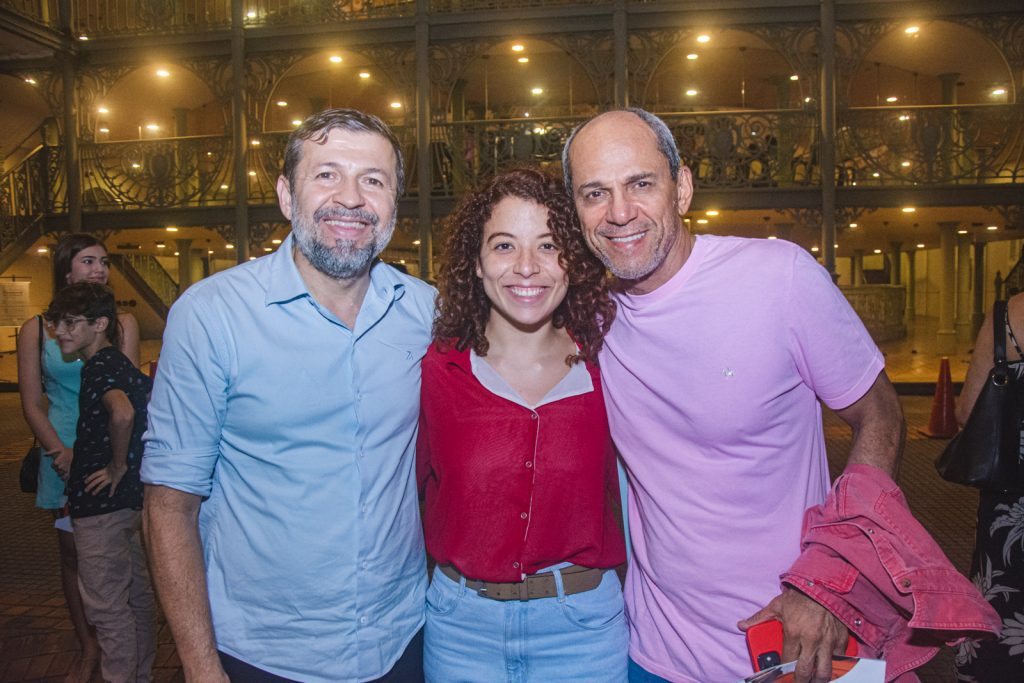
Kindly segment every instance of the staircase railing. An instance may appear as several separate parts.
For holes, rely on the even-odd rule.
[[[120,254],[124,259],[139,275],[168,308],[175,301],[178,295],[178,285],[154,256],[128,252]]]

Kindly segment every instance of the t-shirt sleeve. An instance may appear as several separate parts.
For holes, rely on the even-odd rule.
[[[161,485],[202,496],[209,496],[213,473],[220,451],[220,438],[226,409],[228,384],[223,337],[219,332],[221,317],[205,309],[200,301],[187,295],[172,308],[165,331],[158,369],[149,406],[149,424],[144,438],[145,450],[141,472],[142,481],[147,484]]]
[[[826,405],[835,410],[846,408],[864,395],[884,368],[884,359],[858,316],[839,289],[834,285],[828,272],[807,253],[799,250],[793,262],[793,275],[786,309],[791,337],[791,352],[802,379]]]

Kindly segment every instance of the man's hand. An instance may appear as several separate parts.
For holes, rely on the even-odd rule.
[[[109,497],[113,497],[117,487],[126,472],[127,467],[119,467],[117,463],[112,462],[105,467],[94,472],[85,479],[85,491],[91,495],[96,495],[107,486],[110,485]]]
[[[797,660],[794,683],[823,683],[832,680],[832,654],[843,654],[848,640],[848,631],[844,624],[826,609],[798,591],[784,587],[782,594],[776,597],[766,606],[750,617],[737,624],[743,632],[755,624],[775,618],[782,622],[784,631],[783,662]]]

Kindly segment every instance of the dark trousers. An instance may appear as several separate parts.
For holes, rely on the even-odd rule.
[[[411,641],[400,658],[387,674],[370,683],[423,683],[423,633],[422,628]],[[221,652],[218,652],[222,666],[232,683],[296,683],[298,682],[267,672]]]

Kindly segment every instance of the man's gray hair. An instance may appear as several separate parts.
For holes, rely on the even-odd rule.
[[[404,162],[399,141],[389,127],[376,116],[353,109],[334,108],[324,110],[310,116],[290,134],[285,149],[283,175],[288,180],[291,191],[295,192],[295,173],[302,156],[302,145],[304,141],[309,140],[322,145],[332,130],[339,128],[355,132],[375,133],[385,138],[392,146],[396,160],[396,199],[403,195],[405,180]]]
[[[610,111],[622,111],[632,113],[642,120],[649,127],[656,137],[659,150],[667,160],[672,180],[677,181],[681,163],[680,156],[672,133],[668,127],[661,119],[647,111],[639,108],[623,108]],[[592,121],[602,115],[599,114],[578,125],[570,134],[562,151],[562,163],[564,180],[567,192],[572,196],[574,191],[572,180],[572,171],[569,163],[570,149],[577,134]]]

